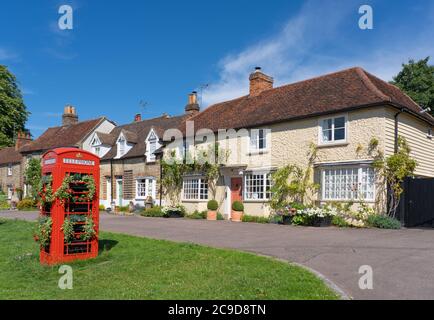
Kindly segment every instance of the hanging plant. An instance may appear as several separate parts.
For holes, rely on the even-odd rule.
[[[39,200],[40,205],[44,207],[45,206],[52,203],[55,199],[55,198],[52,187],[52,177],[50,176],[45,176],[41,179],[38,192]]]
[[[52,226],[52,218],[47,216],[43,216],[38,219],[38,223],[35,232],[35,236],[34,234],[35,241],[39,242],[39,243],[42,248],[46,248],[49,246],[51,238]]]
[[[91,201],[94,199],[96,191],[96,186],[95,181],[93,177],[88,175],[81,177],[78,175],[71,175],[65,177],[61,185],[56,192],[55,195],[56,198],[59,199],[63,206],[67,201],[78,202],[84,202]],[[84,184],[87,191],[82,194],[76,194],[71,186],[74,184]]]
[[[64,242],[70,244],[74,239],[74,224],[71,220],[70,218],[66,218],[63,223],[62,226],[61,230],[63,231],[64,235]]]
[[[93,239],[96,236],[95,225],[92,217],[86,217],[84,226],[83,227],[83,232],[84,232],[81,237],[81,239],[85,241],[89,241]]]

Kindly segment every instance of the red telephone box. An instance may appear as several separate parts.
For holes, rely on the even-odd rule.
[[[92,258],[98,255],[99,206],[99,158],[91,153],[86,151],[72,148],[59,148],[45,153],[42,158],[42,183],[40,215],[43,221],[48,221],[51,226],[51,236],[45,245],[41,245],[40,256],[40,263],[51,265],[75,260]]]

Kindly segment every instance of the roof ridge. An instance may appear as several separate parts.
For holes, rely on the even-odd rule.
[[[359,67],[355,69],[357,73],[360,77],[362,81],[368,89],[374,92],[378,97],[390,102],[392,101],[392,98],[380,90],[372,81],[372,80],[368,77],[373,75],[369,74],[369,76],[368,76],[368,72],[363,69]],[[385,82],[383,83],[387,83],[383,80],[378,78],[379,80]]]

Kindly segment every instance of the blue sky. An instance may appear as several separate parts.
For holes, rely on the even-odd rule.
[[[173,115],[182,113],[187,100],[187,94],[205,84],[209,84],[202,97],[203,107],[248,93],[248,75],[258,64],[268,74],[274,77],[276,86],[357,65],[388,81],[399,71],[401,64],[411,58],[417,59],[434,55],[434,1],[386,1],[316,1],[249,1],[245,0],[193,1],[105,1],[101,0],[53,1],[2,1],[0,25],[0,64],[7,65],[18,78],[31,116],[27,126],[36,138],[46,127],[59,125],[64,104],[75,105],[82,120],[105,115],[119,124],[131,122],[135,113],[142,112],[143,117],[154,117],[166,112]],[[74,30],[60,31],[57,26],[58,8],[65,3],[74,8]],[[374,30],[361,30],[358,26],[359,15],[358,8],[364,4],[372,5],[374,14]],[[143,111],[139,101],[146,101],[147,105]]]

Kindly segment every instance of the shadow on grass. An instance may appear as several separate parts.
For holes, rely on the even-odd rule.
[[[98,241],[98,248],[99,254],[100,254],[105,251],[109,251],[118,244],[118,241],[114,240],[110,240],[104,239]]]

